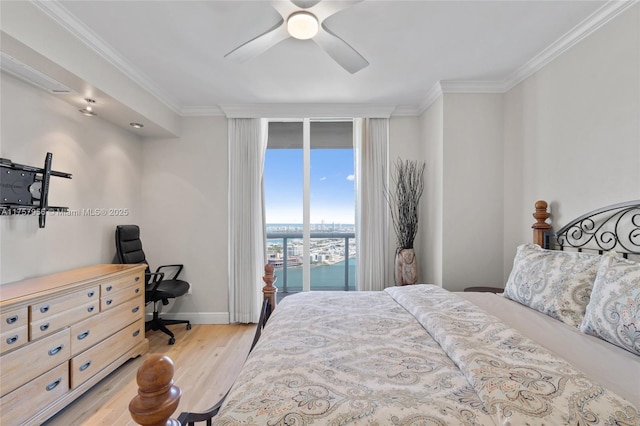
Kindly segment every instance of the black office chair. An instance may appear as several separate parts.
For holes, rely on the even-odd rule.
[[[146,286],[145,293],[145,304],[154,303],[153,318],[146,322],[145,330],[160,330],[170,336],[169,345],[175,344],[174,334],[165,326],[175,324],[186,324],[187,331],[192,328],[189,320],[170,320],[159,318],[158,301],[167,306],[169,299],[179,297],[187,294],[190,286],[188,282],[176,279],[184,267],[180,264],[172,265],[165,265],[158,267],[155,273],[151,272],[143,250],[140,238],[140,231],[138,225],[120,225],[116,227],[115,238],[118,261],[123,264],[146,264],[145,281]],[[165,268],[176,268],[176,273],[169,279],[164,279],[165,273],[160,271]]]

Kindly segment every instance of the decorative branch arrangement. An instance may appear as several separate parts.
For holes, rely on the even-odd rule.
[[[424,189],[424,182],[423,178],[425,167],[425,163],[416,161],[398,159],[395,164],[395,172],[392,176],[392,182],[395,189],[395,193],[386,188],[385,195],[391,208],[391,215],[393,224],[397,237],[399,248],[408,249],[412,249],[418,228],[418,212],[419,202]]]

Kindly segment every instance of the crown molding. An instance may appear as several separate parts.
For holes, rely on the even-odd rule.
[[[420,104],[418,108],[418,113],[415,115],[420,115],[426,111],[436,100],[442,96],[444,92],[442,86],[441,81],[439,81],[425,94],[425,100]]]
[[[283,117],[296,118],[302,118],[306,117],[317,118],[368,117],[369,118],[389,118],[396,108],[396,105],[349,104],[321,104],[279,103],[275,104],[271,103],[259,104],[220,105],[221,109],[228,118],[279,118]]]
[[[538,71],[575,45],[596,31],[601,27],[629,8],[638,3],[638,0],[609,0],[609,1],[534,57],[520,67],[501,83],[504,85],[504,92],[508,91]]]
[[[183,116],[194,116],[263,117],[269,118],[286,116],[293,117],[313,116],[318,118],[356,116],[379,117],[420,115],[445,93],[505,93],[531,76],[585,38],[626,10],[637,4],[640,0],[610,0],[576,26],[516,70],[504,80],[486,81],[438,81],[425,95],[425,100],[416,106],[406,105],[401,106],[357,104],[257,104],[206,106],[191,106],[181,107],[150,79],[130,66],[127,61],[112,48],[66,10],[58,0],[31,0],[33,4],[93,50],[99,55],[177,114]]]
[[[443,93],[505,93],[505,88],[504,83],[501,81],[440,81],[440,86]]]
[[[225,116],[225,114],[221,107],[217,106],[188,106],[180,109],[180,115],[184,117],[192,117],[215,116]]]
[[[392,114],[393,117],[403,116],[407,116],[412,117],[420,115],[422,111],[420,106],[412,105],[400,105],[395,108]]]
[[[161,88],[145,75],[135,69],[115,50],[107,43],[99,37],[89,28],[81,22],[73,15],[57,0],[30,0],[34,5],[44,13],[72,34],[91,49],[121,72],[156,98],[175,113],[181,115],[180,107]]]
[[[481,94],[488,93],[504,93],[504,84],[500,81],[438,81],[427,93],[425,96],[425,100],[415,109],[415,115],[420,115],[426,111],[436,100],[444,94],[449,93]]]
[[[610,0],[605,4],[530,60],[520,67],[504,80],[486,81],[438,81],[427,94],[425,101],[419,105],[417,116],[425,112],[443,93],[505,93],[534,74],[604,25],[634,5],[639,3],[639,0]]]

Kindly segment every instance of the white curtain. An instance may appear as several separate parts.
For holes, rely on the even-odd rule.
[[[356,249],[357,253],[356,286],[357,290],[383,290],[387,285],[387,266],[389,261],[388,238],[388,229],[389,221],[388,206],[384,193],[385,188],[388,184],[388,118],[364,118],[354,120],[354,148],[356,183]]]
[[[268,133],[267,130],[268,122],[263,119],[230,118],[228,122],[229,214],[228,238],[229,244],[229,306],[231,323],[250,323],[258,321],[262,298],[261,294],[263,269],[266,262],[263,185],[263,172]]]

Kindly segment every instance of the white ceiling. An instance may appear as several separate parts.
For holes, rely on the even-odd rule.
[[[396,112],[416,113],[425,107],[430,89],[440,81],[491,85],[502,89],[529,68],[551,59],[555,51],[571,45],[591,22],[596,22],[607,1],[398,1],[368,0],[357,2],[327,19],[327,26],[347,42],[369,61],[369,66],[354,74],[345,71],[311,40],[286,39],[258,57],[241,64],[225,59],[224,55],[239,45],[262,33],[278,22],[279,16],[269,1],[93,1],[39,1],[39,6],[176,112],[183,115],[220,111],[219,106],[231,105],[287,103],[300,104],[361,104],[393,106]]]

